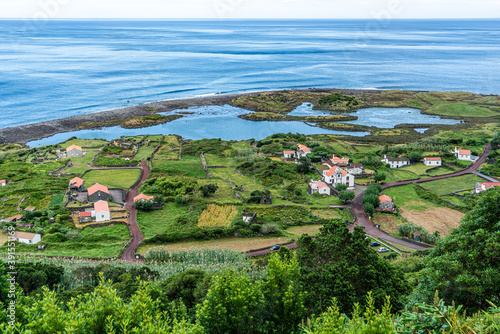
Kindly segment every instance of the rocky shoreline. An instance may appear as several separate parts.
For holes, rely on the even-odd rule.
[[[147,116],[152,114],[150,108],[154,108],[158,112],[165,112],[192,107],[229,104],[232,100],[243,96],[261,93],[272,93],[292,91],[317,92],[322,92],[352,94],[382,92],[381,90],[367,89],[343,89],[321,88],[308,88],[310,89],[282,90],[214,95],[174,99],[154,102],[116,109],[109,110],[64,118],[0,129],[0,144],[15,143],[25,143],[49,137],[55,134],[82,130],[81,125],[87,123],[104,124],[108,122],[119,123],[133,117]],[[96,129],[101,127],[97,124]]]
[[[77,126],[86,122],[104,122],[112,120],[124,120],[133,117],[150,115],[152,113],[146,108],[154,108],[159,112],[166,112],[190,107],[216,105],[225,105],[235,98],[252,93],[242,93],[240,94],[215,95],[168,100],[149,103],[116,109],[81,115],[41,122],[0,129],[0,144],[11,143],[24,143],[45,138],[61,133],[82,130]]]

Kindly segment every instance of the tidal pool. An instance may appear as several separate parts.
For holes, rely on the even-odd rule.
[[[171,134],[179,135],[186,139],[191,139],[195,140],[207,138],[219,138],[223,140],[245,140],[253,138],[258,141],[276,133],[299,133],[307,135],[318,134],[330,134],[360,136],[366,136],[370,132],[337,131],[310,126],[300,121],[283,121],[275,122],[267,121],[257,122],[244,120],[236,117],[251,111],[227,105],[222,106],[211,106],[195,107],[183,110],[194,113],[171,122],[150,127],[135,129],[124,129],[118,126],[92,130],[82,130],[64,133],[60,133],[50,137],[39,140],[28,142],[28,146],[35,147],[60,143],[74,136],[83,139],[94,139],[99,138],[110,140],[123,136],[131,136],[149,134],[153,135],[162,134],[166,135]],[[174,114],[179,111],[161,113],[165,115]]]
[[[399,124],[442,124],[451,125],[459,123],[459,120],[446,119],[436,116],[422,114],[419,109],[409,108],[364,108],[351,113],[346,113],[349,115],[357,116],[358,120],[343,122],[348,123],[369,126],[374,126],[380,128],[392,128]],[[321,110],[313,110],[313,105],[309,103],[304,103],[288,114],[291,116],[325,116],[341,113]]]

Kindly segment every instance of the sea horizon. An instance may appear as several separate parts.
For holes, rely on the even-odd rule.
[[[33,123],[158,101],[209,95],[288,89],[322,88],[466,91],[485,94],[500,94],[500,80],[493,75],[500,69],[500,19],[396,19],[385,21],[361,18],[357,19],[66,19],[47,20],[36,26],[24,26],[26,19],[0,19],[0,58],[4,60],[0,66],[0,106],[3,112],[0,118],[0,128]],[[376,24],[373,31],[367,30],[367,23]]]

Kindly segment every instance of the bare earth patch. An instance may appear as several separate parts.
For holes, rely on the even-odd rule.
[[[8,240],[8,235],[4,234],[1,231],[0,234],[0,246],[3,246]]]
[[[271,246],[280,243],[285,243],[290,239],[286,237],[277,237],[275,238],[236,238],[218,239],[203,241],[193,241],[176,243],[165,245],[154,245],[142,246],[138,249],[138,253],[144,255],[152,248],[160,248],[168,250],[170,252],[174,252],[184,250],[214,249],[220,248],[234,250],[240,252],[245,252],[253,249],[257,249]]]
[[[402,224],[404,224],[403,223],[398,216],[394,215],[376,215],[373,220],[374,224],[379,224],[382,230],[389,233],[398,233],[398,226]]]
[[[450,234],[450,229],[458,227],[460,222],[464,215],[464,213],[448,208],[434,208],[423,211],[408,210],[404,210],[400,208],[400,212],[403,217],[416,224],[424,227],[431,233],[438,231],[444,236]]]

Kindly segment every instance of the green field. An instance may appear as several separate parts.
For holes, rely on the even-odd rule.
[[[89,172],[85,174],[83,178],[85,181],[85,187],[87,188],[96,183],[102,184],[109,188],[121,188],[126,189],[131,187],[138,179],[141,173],[141,169],[114,169],[112,170],[94,170]]]
[[[239,186],[243,186],[245,191],[243,193],[245,197],[248,197],[251,192],[255,190],[261,190],[264,188],[259,181],[255,180],[250,177],[245,176],[241,176],[235,171],[231,168],[218,168],[216,169],[211,169],[210,172],[214,177],[218,177],[222,179],[230,179],[234,184]]]
[[[199,185],[211,184],[215,184],[219,187],[213,196],[206,198],[209,202],[224,203],[228,203],[241,202],[236,197],[228,181],[224,180],[216,179],[202,179],[198,180]]]
[[[465,117],[489,117],[499,115],[499,113],[486,108],[480,107],[473,105],[457,102],[459,103],[445,103],[447,104],[440,103],[433,106],[425,111],[433,114],[450,116]]]
[[[92,167],[86,164],[90,164],[95,155],[100,151],[96,150],[85,150],[86,154],[82,157],[75,157],[71,158],[71,160],[73,164],[73,166],[68,168],[64,172],[68,174],[77,174],[82,173],[87,170],[92,169]]]
[[[177,205],[174,203],[166,203],[162,210],[155,210],[146,212],[142,211],[138,211],[137,222],[142,234],[143,234],[144,238],[149,238],[162,233],[175,229],[179,227],[175,220],[176,217],[189,213],[189,208],[185,206]]]
[[[406,209],[411,210],[424,211],[430,208],[435,207],[439,207],[438,205],[433,203],[429,201],[424,200],[419,197],[416,192],[413,185],[406,185],[402,186],[390,188],[383,191],[383,194],[387,195],[393,199],[395,204],[399,207],[403,207]]]
[[[234,159],[229,157],[221,157],[214,154],[204,154],[208,166],[219,166],[223,165],[228,167],[231,166],[236,165]]]
[[[146,159],[151,157],[151,155],[155,149],[155,145],[151,144],[149,145],[151,146],[146,146],[144,145],[139,148],[137,153],[134,158],[136,160],[141,160]]]
[[[82,231],[79,238],[57,243],[49,243],[44,251],[38,251],[35,246],[21,245],[16,248],[16,252],[20,254],[28,254],[52,256],[67,256],[90,257],[104,258],[117,257],[125,244],[131,239],[127,225],[115,225],[106,227],[92,228],[87,228]]]
[[[485,180],[475,175],[462,175],[464,176],[453,177],[440,180],[432,181],[419,184],[425,188],[439,195],[447,194],[454,191],[474,189],[476,182],[485,182]]]
[[[95,147],[105,145],[108,143],[106,140],[96,139],[74,139],[58,144],[64,149],[72,145],[76,145],[82,147]]]
[[[207,177],[206,173],[202,166],[201,162],[200,157],[196,156],[184,155],[181,160],[152,160],[153,168],[152,173],[164,173],[173,176]]]

